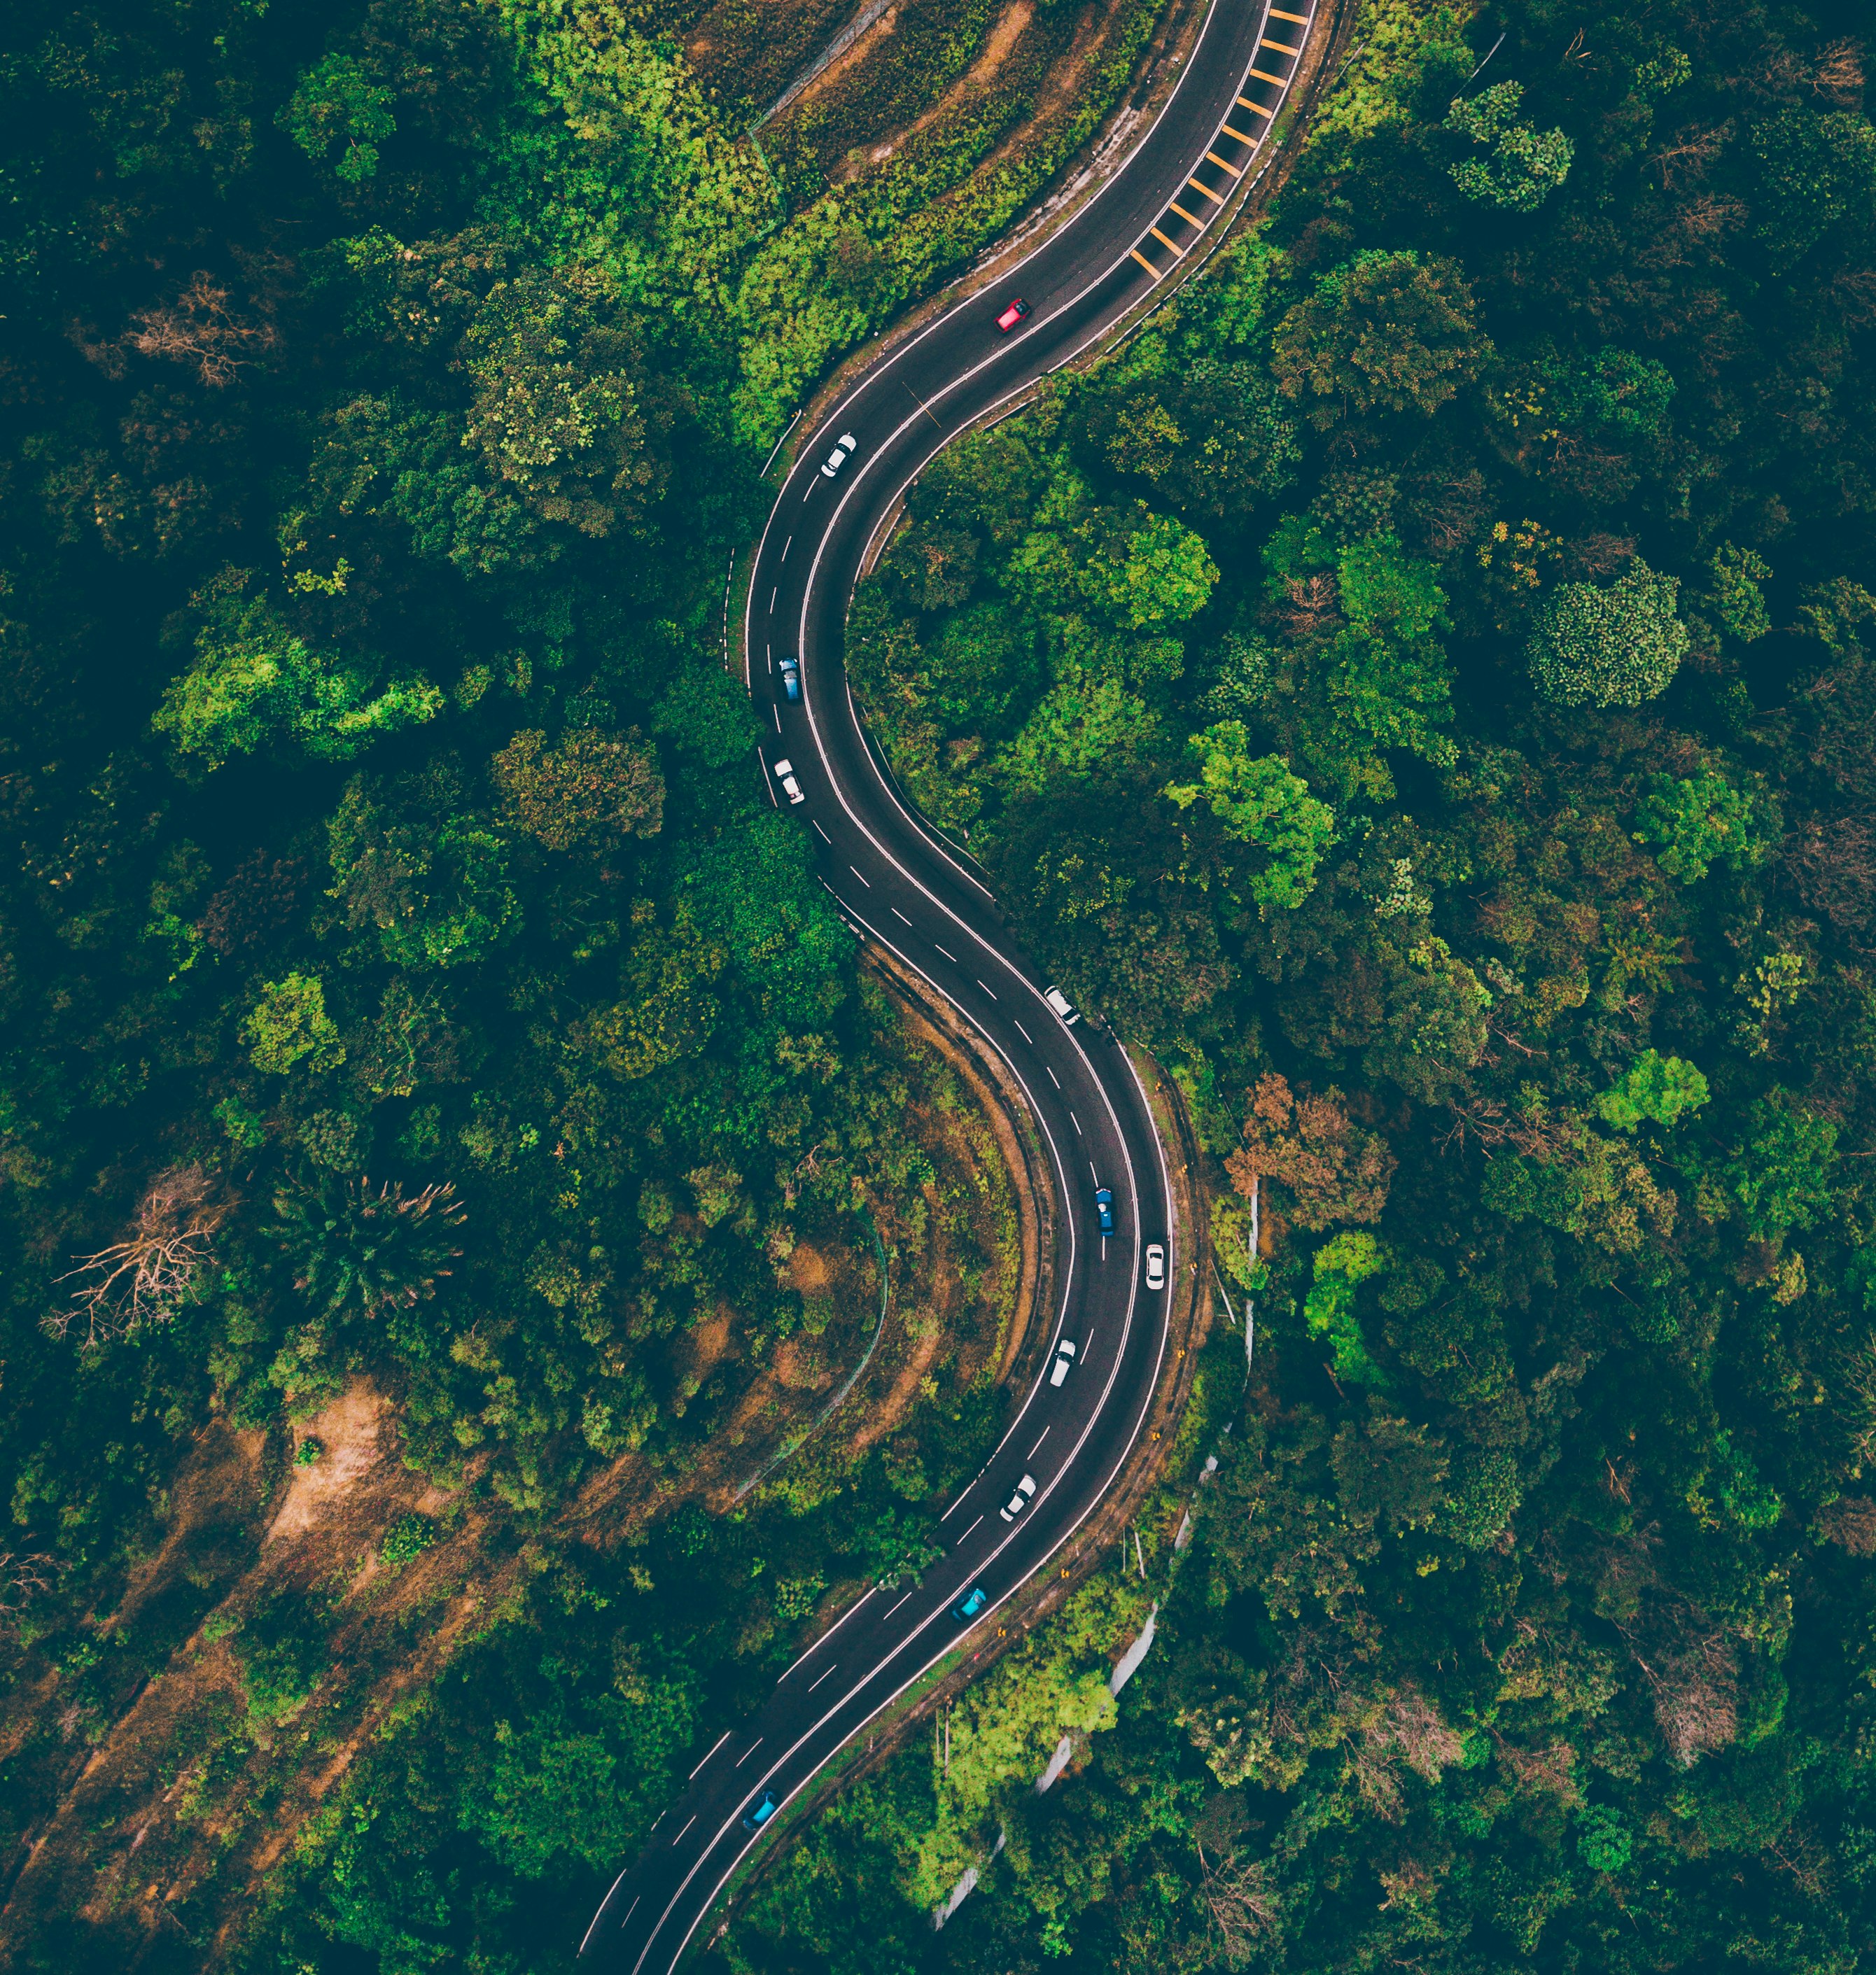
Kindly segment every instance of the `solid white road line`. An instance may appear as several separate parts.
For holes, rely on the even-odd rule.
[[[687,1781],[693,1781],[715,1754],[729,1739],[733,1730],[726,1730],[717,1743],[707,1752],[706,1756],[690,1773]]]

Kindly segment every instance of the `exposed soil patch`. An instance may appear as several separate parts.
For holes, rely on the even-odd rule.
[[[380,1460],[380,1430],[386,1403],[367,1380],[357,1379],[302,1428],[295,1449],[309,1439],[318,1440],[324,1451],[313,1463],[294,1467],[286,1497],[267,1533],[268,1542],[305,1533],[327,1516],[335,1502],[349,1494]]]
[[[987,88],[1034,18],[1034,0],[1014,0],[992,29],[979,56],[966,74],[903,131],[869,152],[868,162],[876,163],[890,158],[903,144],[950,108]]]

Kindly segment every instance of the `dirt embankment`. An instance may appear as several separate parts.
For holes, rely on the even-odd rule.
[[[82,1916],[129,1970],[191,1926],[190,1952],[206,1963],[239,1923],[262,1882],[399,1703],[423,1685],[517,1586],[523,1566],[512,1543],[490,1542],[502,1513],[469,1476],[452,1493],[405,1466],[397,1407],[367,1378],[354,1378],[315,1415],[268,1433],[211,1421],[176,1471],[153,1544],[100,1628],[148,1674],[75,1698],[68,1673],[0,1697],[0,1758],[31,1760],[56,1780],[56,1803],[33,1827],[0,1878],[0,1970],[63,1917]],[[681,1482],[628,1454],[597,1474],[560,1518],[562,1535],[607,1543],[686,1496],[722,1510],[779,1447],[784,1477],[812,1491],[903,1424],[938,1373],[962,1385],[1019,1375],[1031,1352],[1031,1309],[1047,1285],[1047,1197],[1021,1109],[966,1046],[890,980],[880,982],[901,1008],[907,1046],[922,1063],[910,1124],[935,1175],[918,1199],[874,1213],[880,1243],[798,1240],[785,1265],[809,1319],[750,1381]],[[726,1309],[684,1335],[682,1384],[699,1392],[739,1349]],[[420,1532],[417,1553],[387,1564],[384,1539],[393,1525]],[[871,1341],[866,1372],[836,1408],[829,1404]],[[272,1661],[255,1654],[263,1638],[276,1638]]]

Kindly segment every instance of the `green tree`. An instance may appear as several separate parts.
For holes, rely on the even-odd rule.
[[[1423,261],[1417,251],[1367,250],[1318,278],[1312,295],[1287,312],[1272,336],[1272,364],[1280,388],[1289,399],[1309,400],[1309,421],[1325,432],[1342,418],[1379,412],[1430,417],[1479,374],[1493,347],[1478,324],[1476,300],[1456,262],[1443,258]]]
[[[1197,761],[1200,777],[1195,783],[1168,785],[1162,792],[1183,810],[1202,798],[1229,836],[1267,853],[1268,861],[1247,880],[1246,889],[1262,912],[1296,909],[1313,889],[1317,866],[1335,839],[1335,816],[1278,756],[1251,757],[1249,732],[1242,721],[1223,721],[1189,738],[1188,751]]]
[[[1876,131],[1865,117],[1849,109],[1820,113],[1806,103],[1796,103],[1776,110],[1753,127],[1749,142],[1758,163],[1764,214],[1756,232],[1776,267],[1792,268],[1820,242],[1851,238],[1876,225]]]
[[[1637,557],[1614,586],[1606,590],[1581,581],[1562,584],[1539,608],[1527,650],[1533,679],[1542,695],[1562,706],[1635,707],[1666,690],[1688,647],[1688,633],[1676,614],[1679,580],[1656,572]]]
[[[1619,1083],[1598,1098],[1597,1109],[1604,1121],[1624,1132],[1631,1132],[1645,1119],[1667,1126],[1708,1102],[1708,1081],[1697,1067],[1682,1058],[1663,1055],[1652,1047],[1631,1065]]]
[[[236,754],[299,753],[316,759],[343,761],[352,758],[380,738],[433,719],[444,705],[442,693],[421,675],[410,675],[375,689],[372,681],[380,668],[318,652],[295,631],[265,596],[245,596],[246,572],[226,572],[193,600],[200,619],[193,663],[167,688],[152,722],[193,771],[206,773]]]
[[[548,749],[545,733],[537,730],[519,733],[493,760],[492,772],[518,826],[551,849],[604,854],[617,849],[628,836],[651,837],[660,827],[665,790],[655,754],[631,737],[595,728],[574,728],[564,735],[558,748]]]
[[[1718,771],[1704,766],[1689,776],[1653,776],[1637,811],[1636,841],[1657,846],[1657,862],[1665,873],[1683,883],[1697,883],[1705,877],[1713,863],[1723,863],[1738,871],[1762,862],[1768,849],[1764,806],[1747,792],[1737,790]]]
[[[1354,1384],[1384,1387],[1390,1382],[1369,1351],[1355,1308],[1356,1291],[1361,1283],[1381,1273],[1387,1264],[1387,1252],[1372,1235],[1359,1229],[1338,1233],[1317,1251],[1312,1266],[1313,1282],[1304,1305],[1305,1326],[1310,1336],[1326,1337],[1331,1341],[1336,1376]]]
[[[327,827],[334,895],[344,901],[347,925],[354,929],[374,928],[384,958],[414,968],[475,966],[518,931],[521,905],[508,876],[509,848],[504,836],[472,813],[462,813],[460,784],[446,767],[428,777],[399,780],[384,791],[363,777],[354,778]]]
[[[329,54],[301,74],[293,95],[279,112],[276,121],[304,153],[317,163],[327,163],[335,145],[344,147],[334,169],[339,179],[354,186],[376,174],[380,143],[395,133],[393,91],[371,81],[356,60],[342,54]]]
[[[1760,584],[1772,577],[1772,568],[1757,552],[1726,543],[1710,558],[1716,608],[1724,627],[1743,642],[1753,642],[1772,629],[1769,613]]]
[[[599,270],[572,262],[549,271],[528,270],[492,288],[463,340],[476,393],[466,432],[495,477],[512,485],[535,512],[589,537],[604,537],[617,531],[643,533],[669,470],[661,435],[670,420],[653,405],[648,419],[641,340],[622,314],[611,280]]]
[[[438,1280],[451,1273],[446,1264],[462,1254],[454,1237],[467,1216],[451,1185],[432,1185],[406,1197],[400,1181],[380,1185],[374,1192],[367,1178],[330,1174],[285,1183],[274,1197],[277,1221],[268,1233],[282,1246],[295,1271],[295,1283],[318,1317],[330,1319],[377,1316],[431,1298]]]
[[[326,1011],[323,981],[294,971],[278,981],[263,984],[261,997],[245,1020],[242,1031],[256,1070],[283,1076],[302,1063],[315,1073],[335,1068],[345,1060],[346,1050],[337,1028]]]
[[[1523,93],[1522,84],[1511,80],[1491,86],[1476,97],[1453,99],[1444,127],[1489,150],[1487,157],[1470,156],[1450,166],[1451,177],[1470,199],[1519,212],[1535,212],[1566,179],[1575,154],[1572,142],[1560,128],[1540,133],[1529,123],[1517,120]]]
[[[1830,1175],[1836,1155],[1838,1127],[1835,1121],[1809,1109],[1788,1092],[1780,1089],[1756,1101],[1746,1114],[1744,1136],[1726,1164],[1723,1177],[1753,1239],[1774,1240],[1791,1228],[1809,1229],[1831,1211]]]

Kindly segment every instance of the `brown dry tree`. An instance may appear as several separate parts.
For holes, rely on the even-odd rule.
[[[197,1165],[181,1165],[163,1169],[150,1183],[140,1201],[130,1232],[123,1239],[91,1254],[74,1257],[74,1266],[56,1280],[77,1283],[67,1307],[49,1313],[42,1321],[48,1333],[61,1339],[80,1332],[87,1347],[170,1318],[183,1303],[212,1250],[213,1239],[232,1204],[219,1193],[209,1175]]]

